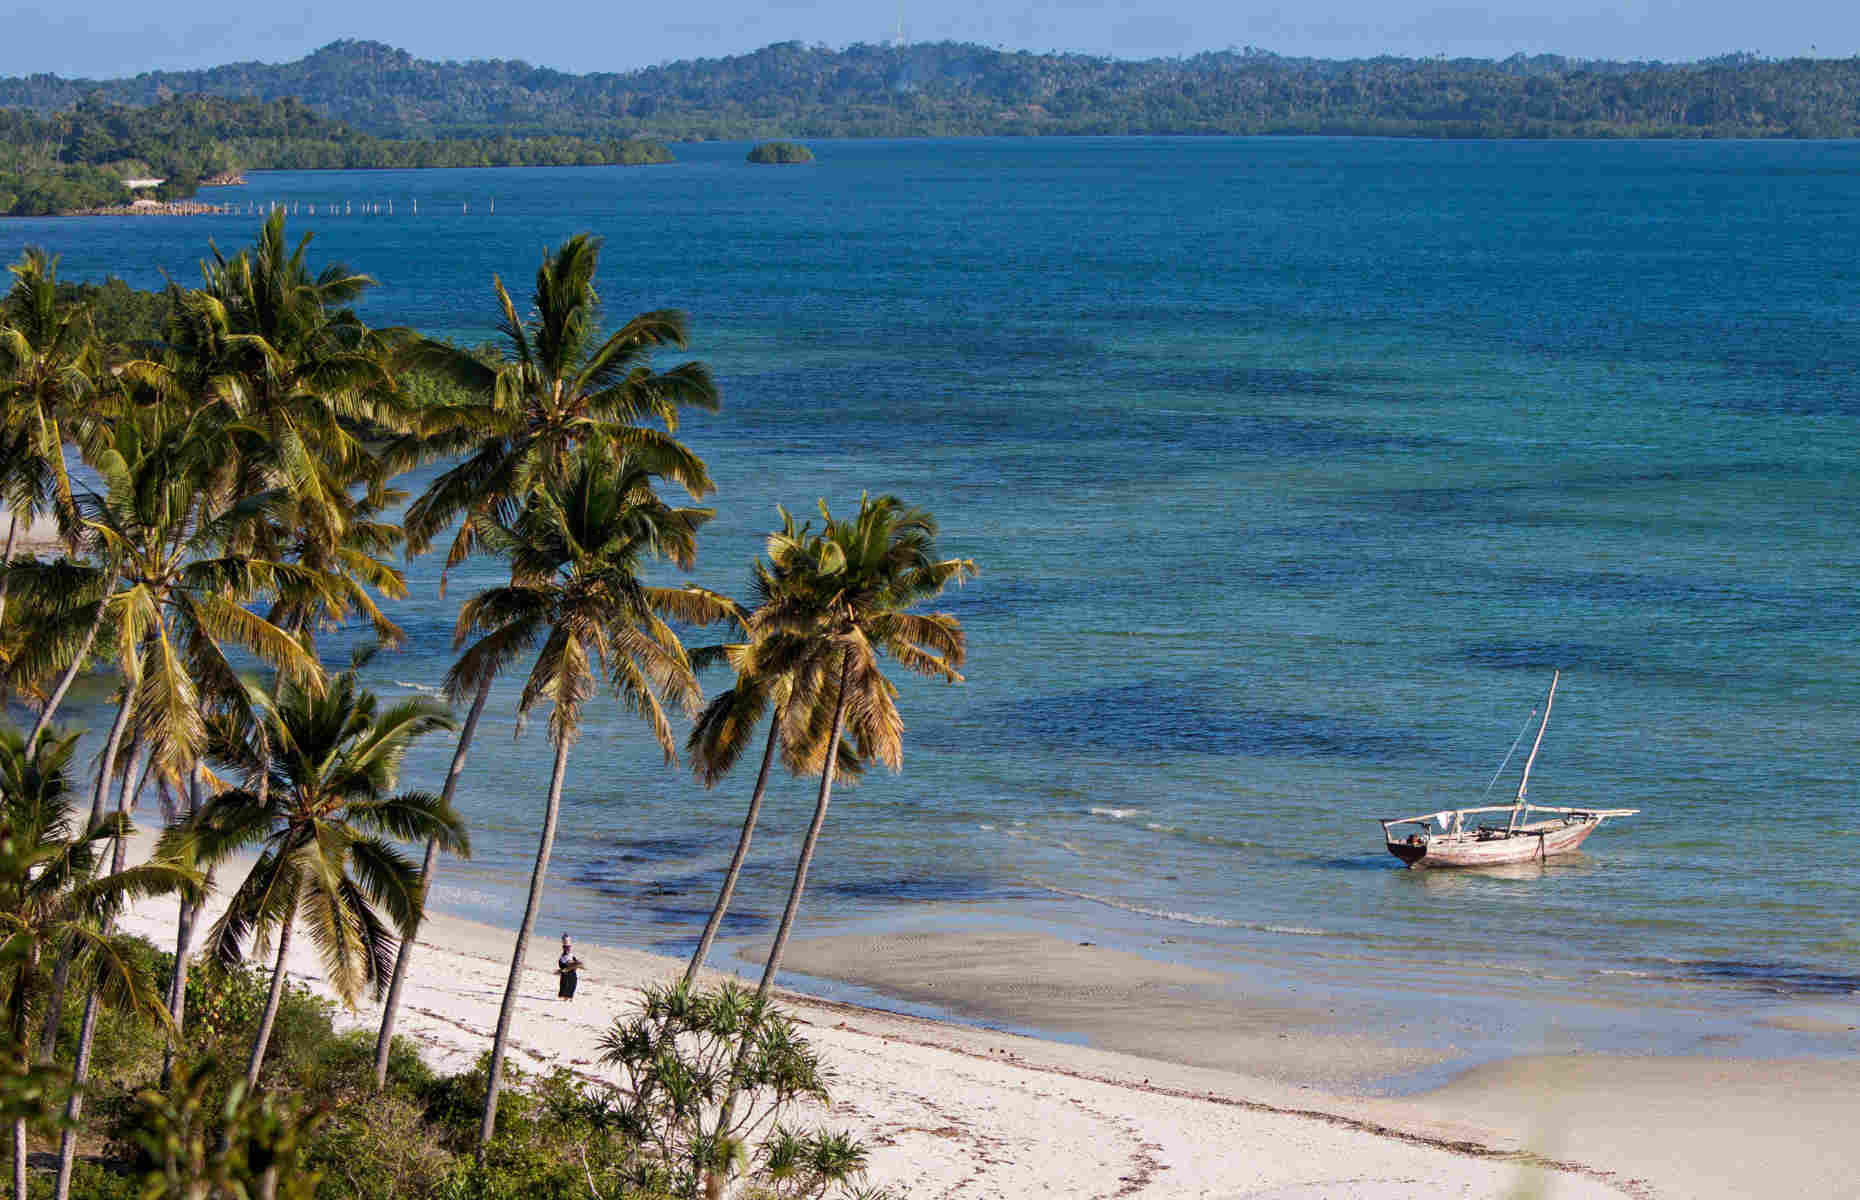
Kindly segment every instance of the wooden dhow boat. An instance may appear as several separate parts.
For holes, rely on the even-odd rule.
[[[1541,722],[1512,804],[1447,810],[1404,818],[1381,820],[1387,850],[1410,868],[1471,868],[1544,861],[1551,857],[1572,852],[1607,818],[1634,815],[1638,809],[1587,809],[1526,804],[1528,780],[1547,726],[1560,672],[1554,673]],[[1480,816],[1506,814],[1505,821],[1479,821]],[[1509,752],[1498,773],[1511,759]]]

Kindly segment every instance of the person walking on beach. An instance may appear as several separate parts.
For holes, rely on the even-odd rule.
[[[583,964],[573,953],[571,938],[565,933],[562,939],[562,952],[558,962],[559,986],[558,997],[562,1000],[572,1000],[576,992],[578,981],[578,973]]]

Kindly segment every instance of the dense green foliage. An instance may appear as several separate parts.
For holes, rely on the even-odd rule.
[[[127,178],[158,178],[166,181],[156,195],[165,200],[192,196],[205,178],[246,169],[363,169],[496,166],[635,165],[673,161],[669,150],[660,142],[619,137],[497,136],[443,140],[389,140],[359,132],[290,98],[263,101],[198,95],[164,99],[144,108],[112,103],[97,92],[65,111],[41,115],[25,109],[0,110],[0,215],[39,215],[127,202]]]
[[[295,985],[283,994],[259,1100],[227,1105],[243,1088],[240,1065],[266,1005],[266,973],[257,967],[197,971],[189,981],[191,1023],[179,1072],[166,1090],[158,1086],[162,1040],[155,1026],[109,1011],[97,1022],[97,1059],[105,1065],[93,1080],[83,1142],[92,1160],[78,1165],[72,1195],[82,1200],[182,1194],[164,1187],[171,1175],[249,1180],[254,1150],[266,1149],[289,1160],[280,1193],[330,1200],[587,1200],[590,1177],[605,1195],[649,1200],[698,1192],[690,1128],[703,1108],[677,1103],[682,1088],[716,1087],[718,1047],[699,1038],[682,1047],[672,1038],[693,1029],[724,1042],[747,1025],[757,1031],[758,1069],[742,1124],[762,1126],[760,1114],[789,1115],[796,1100],[825,1098],[828,1080],[806,1042],[779,1012],[754,1006],[741,993],[651,989],[637,1014],[618,1014],[603,1047],[631,1086],[619,1089],[590,1082],[563,1067],[535,1077],[509,1069],[495,1139],[480,1165],[471,1156],[488,1065],[483,1061],[456,1075],[436,1074],[404,1039],[395,1039],[384,1091],[373,1091],[372,1041],[365,1030],[339,1031],[337,1006]],[[851,1195],[864,1166],[864,1148],[841,1133],[776,1126],[751,1170],[785,1167],[777,1177],[756,1181],[782,1195]],[[172,958],[146,942],[130,939],[143,970],[166,975]],[[74,1042],[83,1002],[73,994],[65,1002],[63,1047]]]
[[[131,197],[122,177],[114,172],[88,165],[31,167],[16,162],[11,166],[0,166],[0,215],[35,216],[127,203]]]
[[[0,105],[63,110],[97,91],[114,102],[149,105],[173,95],[299,97],[312,108],[375,135],[392,137],[645,133],[675,141],[715,138],[1084,134],[1308,133],[1452,136],[1850,137],[1860,135],[1860,60],[1766,60],[1743,54],[1684,64],[1514,56],[1504,61],[1382,58],[1338,61],[1283,57],[1253,49],[1133,62],[1075,54],[1011,53],[971,44],[855,45],[837,51],[790,41],[739,56],[679,62],[626,72],[573,75],[516,61],[430,62],[374,42],[338,41],[297,62],[275,65],[246,62],[201,71],[152,72],[119,81],[67,80],[45,74],[0,81]]]
[[[87,308],[95,335],[104,343],[123,346],[159,340],[172,310],[173,297],[165,291],[151,291],[134,288],[112,275],[103,284],[58,282],[57,297],[60,304],[80,304]]]
[[[748,154],[747,161],[760,164],[784,164],[807,163],[814,161],[814,156],[809,148],[801,144],[790,141],[771,141],[758,144]]]

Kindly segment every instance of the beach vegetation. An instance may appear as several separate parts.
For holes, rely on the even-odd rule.
[[[39,1114],[38,1100],[63,1100],[65,1123],[75,1119],[71,1097],[58,1094],[61,1079],[42,1071],[35,1076],[29,1057],[29,1020],[50,990],[53,962],[64,961],[75,975],[90,982],[87,1019],[94,1019],[98,1004],[129,1011],[160,1024],[168,1018],[145,960],[128,950],[125,938],[110,931],[111,919],[124,903],[191,885],[191,873],[161,861],[112,872],[104,870],[104,847],[129,833],[127,818],[119,815],[78,824],[79,808],[69,770],[76,735],[47,735],[48,743],[29,761],[23,739],[12,728],[0,727],[0,948],[0,1014],[8,1034],[9,1073],[17,1100],[28,1101],[12,1113],[12,1180],[15,1200],[26,1200],[28,1127]]]

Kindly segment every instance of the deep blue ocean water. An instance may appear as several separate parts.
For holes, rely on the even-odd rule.
[[[1860,805],[1851,764],[1859,741],[1860,143],[1578,143],[1069,139],[821,143],[812,167],[749,167],[740,144],[685,146],[667,167],[252,175],[241,204],[292,203],[318,263],[338,258],[381,279],[364,315],[476,342],[492,335],[494,271],[521,297],[543,248],[584,229],[606,238],[601,285],[611,313],[683,307],[727,405],[683,427],[720,484],[697,580],[739,590],[777,506],[854,508],[861,491],[893,492],[935,510],[947,551],[977,559],[982,576],[946,602],[970,632],[969,681],[958,687],[905,683],[906,769],[839,794],[804,916],[804,934],[968,914],[1209,957],[1382,976],[1417,956],[1562,992],[1621,980],[1691,1004],[1853,996],[1860,983]],[[544,930],[677,950],[694,939],[734,840],[748,775],[708,793],[663,764],[642,730],[603,703],[575,749]],[[1558,667],[1564,679],[1530,792],[1538,803],[1640,808],[1565,863],[1502,875],[1405,873],[1382,850],[1375,818],[1474,803]],[[514,736],[514,680],[485,723],[462,798],[478,851],[438,885],[445,907],[514,924],[548,773],[542,721]],[[244,245],[259,218],[27,220],[0,223],[0,255],[39,242],[62,254],[65,277],[191,282],[208,240]],[[457,597],[496,576],[489,563],[462,570],[443,600],[432,559],[412,565],[406,651],[376,661],[384,691],[430,688],[444,675]],[[780,785],[727,935],[749,945],[777,916],[812,786]],[[410,765],[409,784],[437,787],[449,748],[435,742]]]

